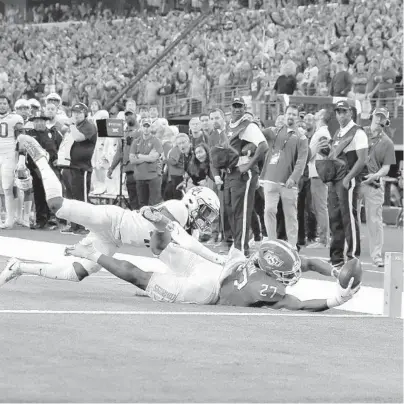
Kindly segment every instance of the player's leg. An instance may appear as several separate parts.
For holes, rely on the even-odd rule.
[[[20,135],[18,139],[19,141],[31,156],[40,171],[48,205],[50,210],[55,213],[56,217],[82,225],[92,231],[96,232],[101,231],[110,230],[113,225],[110,221],[115,217],[123,214],[124,210],[118,207],[112,206],[96,206],[76,200],[66,199],[62,197],[62,187],[60,182],[54,171],[49,165],[46,157],[46,153],[36,141],[35,139],[25,135]]]
[[[14,217],[15,205],[13,188],[14,186],[14,170],[16,165],[15,156],[14,152],[11,154],[7,154],[2,157],[1,172],[2,187],[3,187],[5,202],[6,218],[4,228],[8,229],[13,227],[14,221]]]
[[[21,261],[15,258],[10,259],[3,271],[0,274],[0,286],[17,277],[23,274],[31,274],[51,279],[78,282],[90,275],[99,271],[102,267],[95,262],[82,258],[73,258],[61,257],[57,262],[49,263],[37,263]],[[110,256],[114,255],[117,249],[116,244],[93,233],[91,233],[78,243],[85,246],[92,245],[99,251],[106,256]]]

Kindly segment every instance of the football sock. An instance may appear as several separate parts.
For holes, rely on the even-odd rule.
[[[62,186],[59,180],[56,175],[52,169],[49,165],[45,157],[42,157],[36,161],[36,164],[41,173],[43,186],[44,186],[47,201],[48,200],[58,197],[62,197]]]
[[[6,217],[6,223],[11,223],[15,220],[13,220],[14,216],[14,205],[15,205],[13,192],[12,189],[10,193],[10,191],[4,192],[5,203]]]
[[[25,221],[29,221],[30,217],[30,215],[32,207],[32,200],[29,200],[24,202],[24,209],[23,218]]]
[[[75,282],[79,281],[75,270],[72,263],[58,264],[40,263],[36,263],[20,262],[19,267],[22,273],[28,274],[32,274],[43,277],[51,279],[60,280],[66,280]]]

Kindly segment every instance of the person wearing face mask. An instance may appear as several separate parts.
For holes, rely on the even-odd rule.
[[[226,171],[224,194],[224,201],[231,209],[232,215],[229,217],[234,241],[234,247],[246,255],[249,255],[249,233],[251,225],[251,218],[254,207],[254,201],[255,191],[257,187],[259,171],[258,164],[268,149],[268,144],[263,134],[256,123],[252,119],[252,115],[246,112],[246,105],[243,97],[236,97],[232,103],[232,116],[230,121],[225,130],[227,141],[224,150],[227,150],[234,157],[223,167]],[[249,144],[253,144],[257,148],[252,156],[243,154],[243,148]]]
[[[367,230],[369,234],[369,251],[374,264],[378,267],[384,267],[384,262],[382,256],[383,238],[384,234],[383,229],[383,219],[382,215],[384,199],[384,186],[383,177],[387,176],[391,165],[396,163],[394,144],[385,132],[385,127],[389,125],[389,111],[385,108],[376,108],[372,114],[370,126],[364,128],[368,138],[369,145],[367,162],[363,172],[364,178],[360,186],[358,208],[363,200],[365,202],[366,224]]]
[[[125,111],[125,124],[123,142],[123,154],[121,147],[118,147],[112,161],[107,173],[107,177],[111,179],[113,172],[119,163],[123,164],[123,171],[126,175],[126,187],[128,192],[129,202],[131,210],[135,210],[140,208],[139,202],[137,197],[136,182],[134,175],[135,166],[129,159],[131,144],[140,138],[141,134],[137,124],[136,110],[131,107],[127,107]]]
[[[329,182],[328,207],[329,212],[331,236],[330,252],[331,264],[338,269],[345,263],[344,250],[348,259],[360,256],[361,249],[360,244],[360,230],[357,210],[361,173],[366,164],[368,153],[368,138],[364,130],[353,121],[353,110],[346,101],[338,101],[334,108],[340,128],[333,137],[328,159],[315,162],[321,179],[325,182]],[[326,178],[319,169],[330,161],[336,165],[335,173]]]
[[[160,158],[163,152],[161,141],[156,137],[151,134],[151,125],[152,123],[150,119],[143,119],[140,125],[141,135],[137,140],[132,142],[129,154],[129,159],[130,163],[134,164],[134,176],[136,183],[136,190],[140,207],[148,205],[154,205],[162,201],[161,188],[161,182],[162,182]]]

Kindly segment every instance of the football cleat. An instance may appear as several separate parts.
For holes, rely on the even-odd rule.
[[[9,259],[5,267],[1,273],[0,274],[0,286],[1,286],[13,279],[18,277],[23,274],[22,273],[19,267],[19,265],[21,261],[16,258],[13,258]]]
[[[18,136],[17,140],[20,147],[28,153],[34,162],[38,161],[40,158],[45,157],[49,162],[49,155],[39,144],[34,138],[28,135],[23,134]]]

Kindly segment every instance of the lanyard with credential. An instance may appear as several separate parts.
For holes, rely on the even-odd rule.
[[[281,147],[278,151],[279,154],[283,151],[287,143],[290,140],[291,136],[296,132],[292,131],[289,131],[288,134],[287,138],[284,141]],[[273,155],[275,150],[276,140],[279,134],[279,132],[278,131],[275,141],[273,142],[272,149],[272,155]]]

